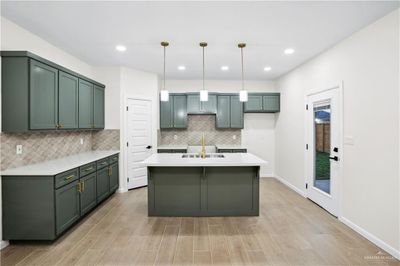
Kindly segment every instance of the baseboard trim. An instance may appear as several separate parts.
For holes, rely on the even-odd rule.
[[[5,241],[3,240],[1,241],[0,242],[0,250],[3,249],[9,245],[9,241]]]
[[[119,188],[116,192],[117,193],[124,193],[128,191],[128,190],[123,188]]]
[[[306,197],[306,193],[300,189],[293,185],[289,182],[281,177],[277,175],[275,175],[274,178],[278,180],[280,182],[294,191],[304,197]]]
[[[274,173],[264,173],[260,172],[260,177],[263,178],[270,178],[273,177],[271,178],[275,177]]]
[[[348,219],[344,217],[339,217],[339,220],[346,225],[379,247],[387,252],[392,256],[397,259],[400,260],[400,251],[391,246],[379,238],[372,234],[367,231],[361,227],[357,225]]]

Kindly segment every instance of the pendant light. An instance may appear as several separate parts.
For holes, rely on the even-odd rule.
[[[201,48],[202,46],[202,51],[203,75],[203,87],[201,91],[200,89],[200,101],[205,102],[203,101],[208,101],[208,92],[209,91],[205,90],[205,64],[204,49],[208,44],[206,42],[202,42],[199,44]]]
[[[246,46],[246,43],[239,43],[238,46],[240,48],[241,52],[241,59],[242,77],[242,89],[239,93],[239,96],[240,102],[247,102],[248,100],[248,93],[244,88],[244,71],[243,54],[243,48],[247,47]]]
[[[165,89],[165,79],[166,73],[166,47],[169,46],[169,43],[165,41],[161,42],[161,44],[163,48],[164,52],[164,56],[163,73],[163,86],[161,91],[160,92],[160,97],[161,101],[165,102],[169,101],[169,94],[168,90]]]

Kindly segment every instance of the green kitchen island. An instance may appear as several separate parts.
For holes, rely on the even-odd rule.
[[[141,163],[147,167],[148,175],[148,216],[259,216],[259,174],[261,165],[267,164],[267,162],[249,153],[227,154],[207,154],[207,158],[202,159],[196,154],[154,154]]]

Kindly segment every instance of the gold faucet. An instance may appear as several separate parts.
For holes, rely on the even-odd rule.
[[[205,159],[206,155],[205,144],[205,138],[204,133],[201,139],[201,144],[202,148],[201,146],[200,157],[203,159]]]

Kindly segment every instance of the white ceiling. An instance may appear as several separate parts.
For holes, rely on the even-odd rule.
[[[201,67],[201,48],[197,45],[201,41],[206,41],[210,44],[206,49],[206,79],[240,79],[240,51],[237,47],[237,42],[245,42],[249,45],[244,49],[245,63],[245,78],[263,80],[274,79],[287,72],[398,7],[399,2],[362,2],[245,2],[113,2],[109,1],[69,2],[2,2],[2,16],[18,24],[88,63],[101,66],[110,65],[121,65],[149,72],[162,74],[162,49],[159,43],[163,40],[170,41],[170,46],[167,51],[167,79],[200,79],[202,74]],[[127,46],[127,52],[121,53],[114,49],[118,43]],[[294,54],[289,56],[284,54],[283,49],[291,47],[296,50]],[[223,64],[230,67],[229,71],[223,72],[220,68]],[[264,66],[271,66],[272,70],[268,73],[263,71]],[[178,65],[186,65],[186,71],[177,70]]]

